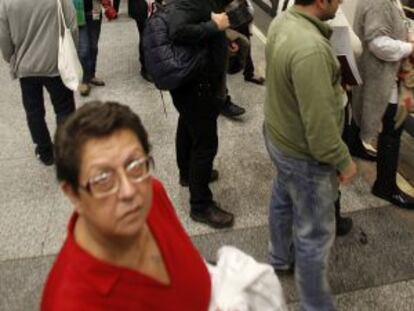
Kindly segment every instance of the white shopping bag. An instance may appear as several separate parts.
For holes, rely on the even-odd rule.
[[[72,36],[71,32],[68,28],[66,24],[65,19],[62,8],[61,1],[57,0],[58,10],[59,36],[58,64],[58,70],[60,74],[61,79],[65,86],[73,91],[77,91],[80,83],[83,77],[83,72]],[[63,25],[64,28],[63,35],[61,27]]]
[[[218,259],[217,266],[208,265],[212,281],[212,296],[209,311],[285,311],[287,309],[281,285],[273,269],[270,265],[256,262],[252,257],[233,247],[229,246],[223,246],[218,252]]]

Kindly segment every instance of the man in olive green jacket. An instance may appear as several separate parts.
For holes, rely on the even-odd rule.
[[[328,257],[335,235],[335,210],[334,205],[338,192],[338,182],[348,183],[356,173],[356,167],[341,136],[344,118],[338,62],[330,47],[329,40],[332,31],[328,25],[323,22],[334,17],[341,0],[296,0],[294,6],[273,21],[269,29],[266,50],[267,69],[266,74],[267,88],[266,92],[264,132],[266,144],[271,158],[278,170],[277,178],[275,178],[270,206],[270,218],[271,247],[270,260],[276,271],[291,269],[294,263],[297,284],[301,297],[301,309],[306,310],[335,310],[326,275]]]

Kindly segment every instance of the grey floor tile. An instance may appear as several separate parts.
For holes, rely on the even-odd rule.
[[[42,165],[35,159],[25,160],[16,160],[0,161],[0,171],[2,172],[0,180],[0,196],[1,200],[0,217],[0,259],[17,258],[40,255],[48,218],[49,212],[53,205],[55,194],[58,190],[57,184],[55,180],[53,168],[49,167],[47,168]]]
[[[9,201],[7,205],[7,209],[1,208],[0,211],[0,260],[37,256],[41,254],[49,213],[51,202],[47,199],[38,199],[36,200],[17,200]]]
[[[47,274],[54,259],[52,255],[51,257],[42,257],[0,262],[0,310],[5,311],[29,311],[38,310],[42,290]]]
[[[337,239],[331,252],[329,271],[329,278],[333,293],[337,294],[413,279],[414,275],[414,250],[411,242],[414,237],[414,222],[405,220],[398,210],[393,207],[385,207],[349,213],[354,220],[355,226],[348,236]],[[222,245],[233,245],[248,253],[260,261],[267,261],[268,237],[268,229],[265,225],[253,228],[246,228],[238,230],[193,236],[192,239],[204,256],[209,259],[214,259],[217,251]],[[282,276],[281,280],[288,303],[298,299],[294,286],[293,277]],[[366,237],[366,242],[362,236],[362,231]],[[408,290],[412,293],[412,287]]]
[[[68,200],[61,191],[60,191],[55,194],[55,198],[53,207],[49,211],[48,218],[48,222],[44,233],[42,246],[41,255],[54,255],[59,252],[60,249],[67,234],[67,227],[70,217],[73,212],[73,207]]]
[[[53,195],[57,190],[57,183],[55,179],[54,167],[46,167],[43,165],[33,156],[33,158],[27,159],[10,160],[6,161],[0,161],[0,169],[1,173],[0,184],[0,196],[3,205],[7,206],[7,203],[16,199],[25,200],[29,201],[44,198]]]
[[[362,176],[363,172],[360,173],[354,180],[350,185],[340,187],[342,195],[341,200],[341,211],[344,213],[367,209],[371,208],[382,207],[390,204],[389,203],[371,194],[371,184]]]
[[[406,311],[414,309],[414,297],[413,293],[410,289],[413,284],[413,281],[405,282],[405,281],[387,285],[351,292],[336,296],[338,310],[355,311],[367,310],[390,311],[398,311],[402,310]]]

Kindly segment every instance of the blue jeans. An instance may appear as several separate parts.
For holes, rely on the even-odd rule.
[[[95,77],[97,58],[98,50],[98,43],[100,35],[101,29],[102,17],[99,18],[99,20],[93,20],[91,13],[85,15],[86,21],[86,25],[79,27],[79,56],[83,69],[84,74],[83,79],[83,83],[89,83],[91,79]]]
[[[49,131],[45,119],[45,112],[43,92],[43,87],[45,87],[49,93],[56,117],[56,121],[58,124],[75,111],[75,105],[73,92],[66,87],[59,76],[57,77],[31,77],[21,78],[20,81],[22,95],[23,105],[25,109],[27,121],[33,142],[38,148],[40,153],[41,152],[51,149],[52,143]]]
[[[264,133],[266,145],[271,159],[277,169],[277,175],[274,179],[269,214],[270,235],[271,241],[270,246],[270,263],[277,269],[285,269],[294,264],[295,270],[295,279],[299,291],[301,310],[312,311],[326,311],[335,309],[327,278],[327,269],[329,253],[335,237],[335,209],[334,204],[338,194],[338,185],[336,177],[336,170],[332,166],[320,163],[314,160],[300,160],[284,154],[271,142],[265,128]]]

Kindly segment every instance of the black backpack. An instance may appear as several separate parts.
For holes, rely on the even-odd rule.
[[[147,21],[144,31],[143,37],[144,57],[146,69],[151,76],[156,87],[161,90],[173,90],[193,79],[201,72],[205,66],[207,54],[207,49],[198,46],[184,45],[178,45],[172,42],[169,36],[168,13],[168,6],[158,5],[156,11]]]

